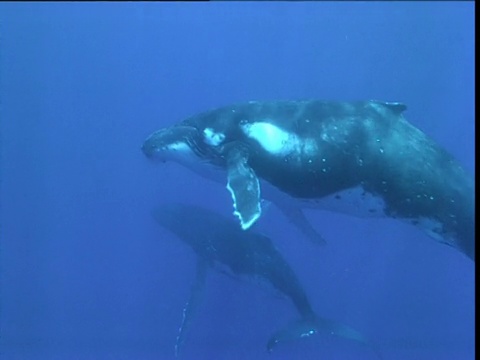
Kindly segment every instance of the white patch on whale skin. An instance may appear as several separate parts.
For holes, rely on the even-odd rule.
[[[205,128],[203,132],[204,138],[204,142],[209,145],[213,146],[217,146],[221,144],[224,140],[225,138],[225,134],[217,132],[210,128]]]
[[[206,159],[200,158],[191,148],[188,144],[183,141],[179,141],[166,145],[159,153],[159,155],[163,160],[174,161],[182,165],[203,177],[218,182],[224,182],[225,173],[224,169],[218,167],[212,164]]]
[[[187,167],[193,169],[197,167],[200,160],[198,156],[194,153],[188,144],[182,141],[179,141],[174,143],[169,144],[162,149],[162,153],[165,160],[172,160],[177,162]]]
[[[178,141],[178,142],[171,143],[165,146],[165,147],[160,151],[165,154],[169,154],[168,158],[170,159],[177,160],[177,161],[183,159],[187,157],[194,157],[195,155],[191,149],[189,145],[182,141]]]
[[[257,122],[253,123],[248,123],[240,125],[241,128],[245,135],[258,142],[260,146],[268,152],[275,155],[283,156],[293,154],[298,156],[303,155],[315,155],[317,151],[317,147],[315,141],[312,139],[300,139],[295,133],[290,133],[268,122]]]

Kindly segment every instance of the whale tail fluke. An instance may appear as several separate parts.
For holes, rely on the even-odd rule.
[[[336,321],[315,316],[308,318],[304,318],[291,323],[287,327],[276,332],[271,336],[267,344],[267,349],[270,353],[279,344],[294,340],[310,337],[322,332],[357,342],[370,348],[379,360],[383,358],[378,350],[363,334],[347,325]]]

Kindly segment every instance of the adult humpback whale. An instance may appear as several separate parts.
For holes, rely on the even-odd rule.
[[[269,238],[252,230],[243,231],[236,223],[206,208],[178,203],[169,203],[157,207],[152,213],[157,222],[191,247],[198,256],[196,279],[192,287],[190,298],[183,312],[184,316],[175,347],[175,354],[178,354],[184,342],[186,333],[199,302],[208,268],[218,269],[236,277],[245,276],[264,280],[290,299],[302,318],[290,324],[286,328],[275,333],[268,341],[267,348],[270,352],[278,344],[285,341],[312,336],[320,331],[356,341],[365,345],[371,346],[362,334],[342,323],[317,316],[311,306],[306,294],[293,270],[274,246]],[[378,357],[381,357],[377,350],[372,347]]]
[[[261,199],[265,198],[275,203],[312,239],[316,234],[298,207],[312,207],[343,212],[359,216],[385,216],[405,220],[421,228],[437,240],[453,246],[474,260],[474,182],[455,159],[425,134],[405,120],[402,114],[407,107],[403,104],[374,101],[342,102],[314,101],[280,101],[250,102],[227,106],[195,115],[175,125],[156,131],[147,138],[142,148],[147,157],[163,161],[174,160],[207,177],[226,182],[234,202],[234,214],[238,216],[243,229],[249,228],[261,215]],[[217,171],[226,170],[226,176]]]

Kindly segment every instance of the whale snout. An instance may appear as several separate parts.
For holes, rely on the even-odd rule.
[[[150,159],[154,159],[162,150],[165,145],[164,140],[164,131],[160,130],[153,133],[145,140],[141,147],[141,149],[145,156]]]
[[[196,128],[188,126],[174,126],[172,127],[164,128],[154,132],[145,140],[141,147],[141,149],[147,158],[164,162],[168,160],[174,160],[183,154],[189,152],[190,148],[188,144],[193,140],[197,133]]]

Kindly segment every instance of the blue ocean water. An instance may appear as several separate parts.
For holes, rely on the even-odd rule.
[[[73,3],[4,3],[0,5],[1,255],[0,358],[11,359],[173,359],[175,339],[195,273],[195,257],[192,250],[159,227],[150,217],[150,210],[161,201],[181,201],[206,206],[227,215],[232,210],[230,196],[223,186],[206,180],[175,164],[151,164],[139,148],[150,132],[204,110],[236,102],[251,100],[316,98],[334,100],[374,99],[404,102],[408,107],[405,117],[445,147],[473,174],[474,168],[474,2],[359,2]],[[414,228],[391,220],[363,220],[326,212],[308,212],[308,217],[329,243],[320,249],[306,239],[272,206],[257,227],[268,234],[296,271],[317,313],[352,325],[377,343],[384,359],[474,359],[474,263],[462,254],[435,242]],[[265,284],[235,280],[214,271],[208,275],[203,302],[193,322],[181,358],[190,359],[374,359],[372,352],[347,340],[321,335],[279,347],[270,355],[264,346],[272,333],[297,317],[294,307]]]

